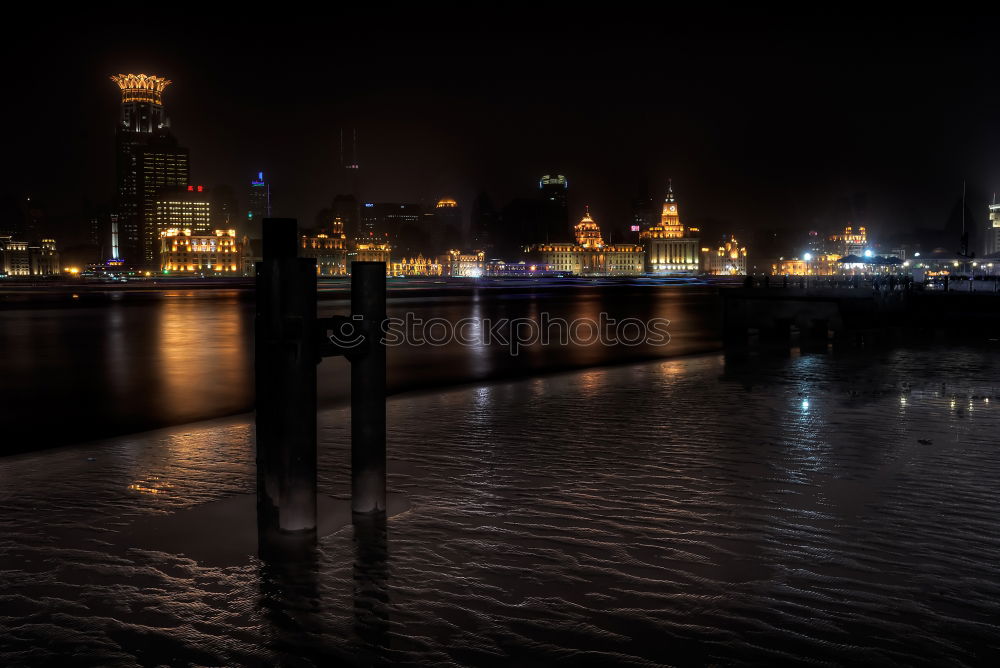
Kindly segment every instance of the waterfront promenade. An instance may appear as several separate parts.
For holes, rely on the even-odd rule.
[[[391,664],[524,665],[778,664],[809,662],[927,665],[988,665],[1000,658],[1000,533],[998,529],[1000,474],[997,350],[988,348],[904,349],[868,354],[763,357],[728,366],[721,355],[687,357],[394,397],[389,404],[389,486],[410,508],[389,519],[386,552],[365,550],[348,526],[324,535],[312,562],[300,569],[278,570],[250,556],[196,554],[123,541],[136,527],[254,491],[252,421],[245,415],[0,460],[0,665],[271,665]],[[345,499],[348,489],[348,410],[338,407],[320,413],[320,488],[328,496]]]

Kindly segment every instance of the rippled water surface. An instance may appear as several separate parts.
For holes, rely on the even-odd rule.
[[[206,423],[67,449],[0,459],[0,664],[204,665],[370,663],[448,665],[544,665],[775,664],[995,665],[1000,655],[1000,417],[996,351],[940,348],[838,356],[796,356],[727,366],[721,356],[684,358],[395,398],[390,404],[390,487],[408,497],[412,509],[389,520],[387,550],[348,527],[322,539],[312,563],[283,569],[254,560],[228,567],[209,566],[174,553],[122,548],[115,539],[128,524],[253,490],[252,429],[245,418]],[[347,492],[347,411],[336,409],[321,413],[321,485],[332,496]]]

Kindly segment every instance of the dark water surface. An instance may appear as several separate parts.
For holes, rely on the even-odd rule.
[[[394,397],[389,406],[389,488],[409,498],[410,510],[387,521],[387,542],[348,527],[324,538],[307,563],[293,569],[250,559],[243,565],[211,566],[174,551],[126,549],[117,538],[126,526],[254,490],[252,428],[246,416],[0,459],[0,665],[632,665],[853,665],[994,666],[1000,661],[1000,358],[995,348],[905,349],[869,354],[788,356],[729,365],[718,355],[679,358]],[[349,488],[347,409],[333,408],[320,413],[322,491],[343,498]]]
[[[79,306],[0,309],[0,418],[5,426],[0,455],[250,411],[253,398],[252,356],[253,300],[249,291],[182,289],[83,295]],[[715,287],[667,285],[651,281],[573,281],[453,283],[390,281],[389,317],[403,318],[408,312],[421,319],[443,318],[453,323],[463,319],[541,318],[543,312],[569,321],[579,318],[598,320],[602,311],[614,318],[668,318],[671,338],[668,346],[538,345],[511,356],[504,345],[404,345],[389,350],[389,382],[391,391],[531,374],[540,372],[717,349],[719,306]],[[319,368],[320,402],[326,405],[341,403],[349,396],[348,365],[341,359],[327,359]],[[350,304],[342,282],[322,285],[320,315],[347,314]]]

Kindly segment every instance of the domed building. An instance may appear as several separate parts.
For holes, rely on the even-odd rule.
[[[643,271],[644,258],[642,246],[633,244],[617,245],[609,245],[605,243],[599,226],[586,206],[584,215],[574,227],[575,243],[550,243],[531,246],[528,250],[528,259],[541,270],[574,275],[592,275],[609,276],[640,275]]]

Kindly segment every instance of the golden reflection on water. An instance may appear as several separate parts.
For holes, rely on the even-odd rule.
[[[159,372],[159,398],[166,412],[176,419],[193,419],[203,414],[205,399],[229,391],[234,398],[244,396],[251,382],[246,361],[251,340],[244,324],[236,291],[229,295],[210,300],[198,299],[196,295],[178,293],[165,299],[159,311],[158,341],[151,352]]]

